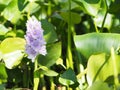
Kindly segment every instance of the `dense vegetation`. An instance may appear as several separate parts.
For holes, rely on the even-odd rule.
[[[26,90],[30,89],[39,90],[120,90],[120,34],[119,36],[120,30],[120,0],[0,0],[0,90],[7,90],[5,89],[14,90]],[[40,54],[34,62],[30,59],[28,57],[27,53],[25,52],[26,48],[26,41],[25,37],[27,29],[26,26],[27,20],[34,15],[41,23],[41,26],[44,31],[44,38],[46,42],[46,47],[47,53],[45,56]]]

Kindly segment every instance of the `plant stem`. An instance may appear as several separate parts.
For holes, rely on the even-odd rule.
[[[51,14],[51,2],[52,1],[48,0],[48,11],[47,11],[49,18],[50,16]],[[51,19],[51,18],[50,18],[48,20],[50,23]]]
[[[111,49],[111,54],[113,65],[114,77],[115,88],[117,88],[119,85],[118,75],[117,64],[115,54],[113,46]]]
[[[68,28],[68,40],[67,53],[67,60],[66,58],[67,64],[67,68],[69,68],[69,67],[73,69],[73,62],[72,57],[71,44],[71,10],[70,12],[71,8],[71,0],[69,0],[69,15]]]
[[[97,27],[95,21],[94,23],[96,32],[99,33],[99,31]]]
[[[34,86],[33,90],[38,90],[39,80],[39,76],[37,71],[38,67],[38,60],[37,62],[38,58],[37,56],[34,63]]]
[[[102,23],[101,30],[102,33],[104,26],[105,22],[108,12],[108,10],[107,1],[105,0],[106,10],[106,12]]]
[[[55,87],[52,76],[50,79],[51,87],[50,85],[50,90],[55,90]]]

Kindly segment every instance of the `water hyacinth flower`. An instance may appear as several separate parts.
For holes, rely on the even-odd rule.
[[[35,59],[38,54],[45,55],[47,54],[46,47],[46,43],[43,37],[43,30],[41,26],[41,22],[40,22],[33,16],[27,21],[26,25],[27,27],[26,36],[25,34],[26,44],[26,53],[28,54],[28,58],[33,60],[32,61],[33,63]]]

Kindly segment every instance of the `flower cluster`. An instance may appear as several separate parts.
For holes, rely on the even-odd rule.
[[[26,53],[28,54],[28,58],[33,60],[32,61],[33,63],[35,59],[38,54],[46,55],[47,54],[46,47],[46,43],[43,37],[43,30],[41,26],[41,22],[40,22],[33,16],[27,21],[26,25],[27,27],[26,36],[25,34],[26,44]]]

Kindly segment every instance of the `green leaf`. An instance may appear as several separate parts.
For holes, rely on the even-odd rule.
[[[4,9],[12,0],[0,0],[0,11],[3,11]]]
[[[0,0],[0,4],[7,5],[13,0]]]
[[[21,8],[21,11],[23,9],[23,12],[26,12],[32,14],[36,12],[40,9],[40,5],[34,2],[27,3],[27,2],[23,5],[22,9],[20,5],[19,10]],[[26,4],[27,4],[27,5]],[[24,8],[24,9],[23,8]]]
[[[8,31],[5,35],[5,37],[16,37],[16,32],[12,30]]]
[[[51,43],[57,41],[58,37],[57,39],[57,35],[55,31],[55,27],[50,23],[46,20],[43,20],[41,21],[42,27],[44,30],[44,37],[47,43]]]
[[[21,38],[16,38],[18,37],[14,38],[7,38],[3,41],[1,42],[0,49],[1,54],[2,52],[2,57],[4,61],[7,68],[11,69],[15,66],[16,66],[20,63],[22,58],[23,58],[24,54],[23,51],[24,53],[25,45],[25,40]]]
[[[72,20],[71,24],[76,24],[80,23],[81,19],[80,15],[76,13],[72,12],[71,13],[71,22]],[[61,14],[60,14],[64,21],[66,21],[68,24],[69,20],[69,12],[61,12]]]
[[[21,14],[18,8],[18,0],[12,0],[3,11],[1,14],[3,15],[5,19],[6,19],[14,24],[16,24],[19,20],[21,18]]]
[[[114,90],[110,88],[109,88],[107,84],[107,83],[100,81],[95,81],[97,82],[93,83],[94,84],[87,89],[88,90]]]
[[[59,0],[60,5],[61,7],[61,11],[65,11],[69,10],[69,2],[68,4],[69,0]],[[71,0],[71,9],[74,9],[79,6],[74,2]]]
[[[110,51],[112,46],[115,50],[120,46],[120,36],[119,34],[107,33],[87,33],[89,34],[79,35],[74,36],[74,39],[75,45],[77,49],[77,50],[82,57],[82,59],[88,60],[89,57],[94,54],[105,53],[107,53],[107,55],[110,55]]]
[[[107,12],[107,8],[105,2],[106,1],[101,1],[101,8],[93,19],[95,24],[99,27],[101,27],[106,13]],[[113,24],[113,15],[112,15],[108,13],[107,14],[107,15],[105,19],[104,27],[110,29],[112,24]]]
[[[59,82],[62,84],[67,86],[75,84],[77,81],[76,76],[73,70],[69,68],[69,69],[64,72],[59,78]]]
[[[111,66],[110,68],[110,62],[107,60],[106,59],[105,53],[101,53],[103,54],[93,55],[91,56],[88,61],[87,68],[88,69],[87,74],[87,78],[88,82],[90,85],[96,81],[100,80],[103,81],[113,74],[112,72],[113,71]]]
[[[4,54],[10,53],[15,51],[18,50],[24,51],[25,47],[25,40],[22,38],[16,37],[14,38],[7,38],[1,42],[0,49],[0,51]]]
[[[24,30],[18,29],[16,33],[17,38],[18,37],[20,37],[24,38],[25,32],[24,34]]]
[[[44,66],[49,67],[56,63],[56,62],[61,55],[61,43],[59,42],[57,43],[55,43],[47,46],[47,55],[45,56],[40,56],[39,59],[39,64]]]
[[[58,73],[52,70],[51,70],[48,68],[44,66],[40,66],[40,71],[39,69],[40,74],[43,74],[47,76],[57,76],[58,74]]]
[[[90,15],[95,16],[98,12],[100,8],[101,2],[101,0],[89,0],[91,1],[85,0],[71,0],[73,1],[79,5],[80,5],[81,9],[86,13]]]
[[[10,30],[4,26],[5,25],[0,24],[0,35],[4,35]]]
[[[21,61],[24,55],[24,53],[20,50],[16,50],[16,51],[8,53],[3,55],[3,59],[7,68],[11,69],[20,64]]]
[[[88,82],[90,85],[94,82],[99,80],[103,81],[108,80],[106,79],[114,75],[115,73],[113,72],[116,72],[120,74],[120,65],[119,67],[120,59],[119,61],[120,57],[120,56],[115,54],[114,57],[114,59],[116,63],[114,66],[113,61],[113,57],[111,54],[110,58],[107,58],[105,53],[100,54],[94,55],[93,55],[89,58],[87,66],[88,71],[87,74],[87,78]],[[112,80],[107,83],[114,82],[114,80],[112,79],[110,79]]]
[[[28,2],[27,0],[18,0],[18,7],[21,12],[26,6],[27,6]]]
[[[8,78],[7,73],[5,67],[6,66],[2,63],[0,63],[0,84],[4,82],[7,82],[7,76]]]

